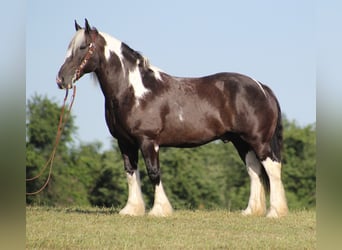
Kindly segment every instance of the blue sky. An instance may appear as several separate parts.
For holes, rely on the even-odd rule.
[[[182,76],[202,76],[218,72],[239,72],[250,76],[270,86],[277,95],[283,111],[290,120],[296,120],[301,126],[316,122],[316,55],[315,32],[315,4],[310,0],[269,1],[169,1],[165,3],[158,1],[51,1],[36,0],[27,2],[26,43],[26,95],[29,99],[34,93],[46,95],[61,104],[65,92],[58,89],[55,80],[59,68],[63,62],[68,44],[75,32],[73,23],[75,18],[83,26],[85,18],[99,30],[108,33],[144,54],[153,64],[171,75]],[[77,94],[73,110],[78,128],[76,140],[83,143],[97,141],[103,143],[105,149],[109,148],[111,137],[106,126],[104,116],[104,99],[98,85],[88,76],[84,76],[77,84]]]

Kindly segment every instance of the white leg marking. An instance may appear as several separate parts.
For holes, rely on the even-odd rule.
[[[157,184],[155,187],[155,196],[154,203],[153,207],[149,213],[151,216],[163,217],[171,215],[173,210],[171,205],[164,191],[163,186],[161,180],[158,186]]]
[[[285,195],[285,191],[281,180],[281,163],[272,160],[268,157],[267,159],[262,162],[263,165],[269,177],[270,183],[270,209],[267,215],[267,217],[275,218],[287,215],[288,209]]]
[[[248,173],[250,177],[251,188],[250,189],[250,195],[248,205],[246,209],[241,212],[245,215],[264,215],[266,212],[265,191],[261,180],[259,176],[261,172],[262,167],[260,162],[253,151],[249,151],[246,155],[246,165]]]
[[[138,67],[136,67],[131,71],[129,71],[129,83],[133,86],[135,97],[138,99],[143,97],[149,91],[143,84],[140,72]]]
[[[145,206],[142,195],[141,188],[139,172],[138,170],[135,170],[133,174],[131,175],[127,173],[128,189],[129,192],[128,199],[126,206],[119,212],[122,215],[129,215],[133,216],[144,215],[145,213]]]

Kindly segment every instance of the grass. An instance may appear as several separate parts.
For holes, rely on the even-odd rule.
[[[195,211],[185,210],[175,211],[172,217],[164,218],[155,218],[147,216],[137,217],[120,216],[115,209],[89,208],[64,208],[26,207],[26,249],[33,249],[316,249],[316,216],[315,211],[300,211],[292,212],[286,217],[278,219],[270,219],[263,217],[245,217],[236,212],[229,212],[224,210],[210,211]]]

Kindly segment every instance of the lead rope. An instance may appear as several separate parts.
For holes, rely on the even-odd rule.
[[[26,179],[26,182],[29,182],[38,179],[45,171],[48,165],[50,165],[48,177],[42,187],[38,190],[34,192],[26,192],[26,195],[35,195],[41,192],[48,184],[51,178],[53,164],[56,152],[64,127],[70,115],[76,93],[76,85],[74,85],[72,98],[68,108],[68,112],[64,118],[64,116],[68,94],[68,89],[66,89],[66,92],[61,110],[56,136],[55,143],[52,151],[50,157],[42,169],[39,174],[31,178]]]

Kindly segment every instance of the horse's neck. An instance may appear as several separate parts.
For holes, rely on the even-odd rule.
[[[103,93],[106,99],[107,98],[116,99],[118,100],[129,87],[128,70],[124,65],[123,69],[121,64],[118,69],[114,69],[112,65],[108,62],[106,62],[106,64],[102,66],[99,70],[95,71]]]

